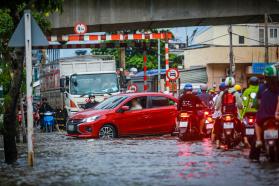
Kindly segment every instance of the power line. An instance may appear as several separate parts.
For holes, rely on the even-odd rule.
[[[205,43],[211,41],[215,40],[228,35],[229,34],[225,34],[220,36],[204,41],[196,44],[194,45],[200,45]]]
[[[251,38],[241,35],[235,33],[231,33],[234,35],[241,36],[249,40],[255,41],[262,44],[265,42],[263,41],[262,41]],[[270,45],[275,45],[277,44],[269,43],[267,44]]]

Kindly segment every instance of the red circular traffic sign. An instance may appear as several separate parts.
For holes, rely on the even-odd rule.
[[[138,86],[136,84],[132,84],[128,86],[128,90],[132,91],[133,92],[137,92],[138,88]]]
[[[179,71],[178,70],[174,68],[171,68],[166,71],[166,75],[168,78],[168,79],[173,81],[178,79],[179,77]]]
[[[79,22],[80,23],[76,23],[74,27],[74,30],[76,34],[85,34],[87,31],[87,25],[83,23]]]

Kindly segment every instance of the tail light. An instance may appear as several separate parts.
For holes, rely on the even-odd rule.
[[[225,121],[230,121],[234,118],[230,115],[226,115],[224,118]]]
[[[73,108],[77,108],[76,104],[71,100],[70,101],[70,107]]]
[[[209,118],[208,116],[207,121],[211,123],[212,121],[213,123],[213,120],[210,116]]]
[[[180,117],[183,118],[187,118],[191,116],[187,113],[180,113]]]
[[[254,124],[255,120],[254,118],[249,118],[248,120],[248,124],[251,124],[249,125]]]
[[[204,113],[206,116],[210,114],[208,113],[210,112],[206,111]]]

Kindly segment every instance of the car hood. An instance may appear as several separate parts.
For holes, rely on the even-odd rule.
[[[100,110],[86,109],[88,110],[81,111],[71,116],[70,119],[82,119],[98,115],[104,115],[111,112],[113,110]]]

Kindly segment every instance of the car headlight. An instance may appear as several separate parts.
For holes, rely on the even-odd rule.
[[[93,117],[89,117],[82,120],[82,122],[87,123],[88,122],[92,122],[97,120],[101,117],[99,116],[91,116]]]

